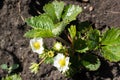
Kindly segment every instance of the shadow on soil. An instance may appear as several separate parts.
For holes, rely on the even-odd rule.
[[[3,5],[3,1],[5,0],[0,0],[0,9],[2,9]]]
[[[11,73],[18,73],[22,71],[23,69],[20,61],[16,55],[11,52],[7,50],[4,50],[8,52],[7,53],[11,56],[13,60],[13,64],[18,64],[20,66]]]
[[[33,15],[31,16],[36,16],[40,14],[38,13],[43,13],[44,11],[43,10],[43,6],[47,3],[51,1],[52,0],[31,0],[30,4],[29,5],[30,9],[29,10],[29,14]]]
[[[105,78],[105,80],[109,78],[109,80],[113,80],[114,76],[114,75],[119,76],[120,74],[120,72],[118,70],[120,70],[119,64],[118,63],[114,63],[112,64],[114,65],[110,66],[111,63],[109,63],[106,61],[102,59],[101,61],[101,65],[99,69],[96,71],[92,71],[82,70],[81,73],[74,74],[76,75],[72,77],[74,78],[71,79],[76,80],[94,80],[92,79],[97,80],[104,80]],[[116,70],[119,72],[116,72],[116,74],[113,74],[112,71],[116,66]]]

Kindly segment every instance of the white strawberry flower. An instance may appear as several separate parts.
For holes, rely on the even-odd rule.
[[[59,71],[63,73],[67,71],[69,68],[69,57],[65,57],[62,53],[58,53],[54,58],[54,61],[53,66],[55,66]]]
[[[43,39],[41,38],[35,38],[30,40],[30,45],[32,49],[32,51],[38,53],[38,54],[42,54],[44,50],[43,43]]]

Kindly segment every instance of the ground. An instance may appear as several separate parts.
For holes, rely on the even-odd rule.
[[[30,39],[23,37],[24,33],[28,30],[30,29],[30,27],[26,25],[24,19],[29,17],[38,15],[40,13],[38,12],[43,12],[42,9],[42,8],[44,4],[49,2],[51,0],[0,0],[0,65],[4,63],[10,65],[14,63],[16,63],[20,65],[20,67],[15,71],[18,73],[19,73],[23,80],[120,80],[120,63],[111,63],[101,58],[102,63],[100,68],[96,71],[88,71],[84,70],[77,74],[71,78],[68,78],[61,74],[56,68],[49,64],[42,64],[38,73],[36,74],[31,73],[29,69],[30,63],[33,62],[39,62],[38,55],[32,52],[29,45],[29,41]],[[63,1],[67,3],[65,4],[71,4],[80,5],[83,9],[83,11],[77,18],[79,22],[87,21],[91,22],[92,26],[102,31],[103,30],[106,28],[115,27],[120,27],[120,0],[89,0],[89,2],[84,3],[86,2],[71,0],[65,0]],[[0,68],[0,78],[6,75],[6,72]],[[54,41],[54,39],[50,38],[52,39],[46,39],[45,41],[48,45],[48,46],[52,45],[49,43]]]

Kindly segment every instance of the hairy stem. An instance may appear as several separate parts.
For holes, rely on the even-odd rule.
[[[41,65],[47,57],[46,57],[42,59],[39,63],[39,65]]]

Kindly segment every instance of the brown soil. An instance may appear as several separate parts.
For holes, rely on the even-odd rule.
[[[30,27],[26,25],[24,19],[29,17],[32,16],[38,15],[38,12],[43,12],[42,9],[43,5],[49,1],[51,0],[0,0],[0,65],[4,63],[11,65],[14,63],[16,63],[20,65],[20,67],[14,72],[20,73],[21,76],[23,80],[120,80],[120,63],[110,63],[101,58],[102,63],[100,68],[96,71],[91,71],[82,70],[81,73],[76,74],[73,78],[67,78],[63,75],[55,68],[51,65],[47,64],[42,64],[38,73],[36,74],[34,74],[30,73],[29,67],[31,62],[38,62],[39,60],[38,55],[32,52],[29,46],[29,39],[28,39],[24,37],[23,36],[26,31],[30,29]],[[81,1],[64,0],[66,3],[71,4],[77,4],[83,7],[83,13],[78,16],[78,20],[81,22],[86,21],[90,21],[93,25],[93,27],[102,30],[108,27],[120,27],[120,0],[90,0],[90,1],[86,3]],[[7,74],[4,70],[0,69],[0,79]],[[48,39],[44,41],[49,44],[47,45],[50,46],[50,45],[48,41],[53,41],[53,39]]]

